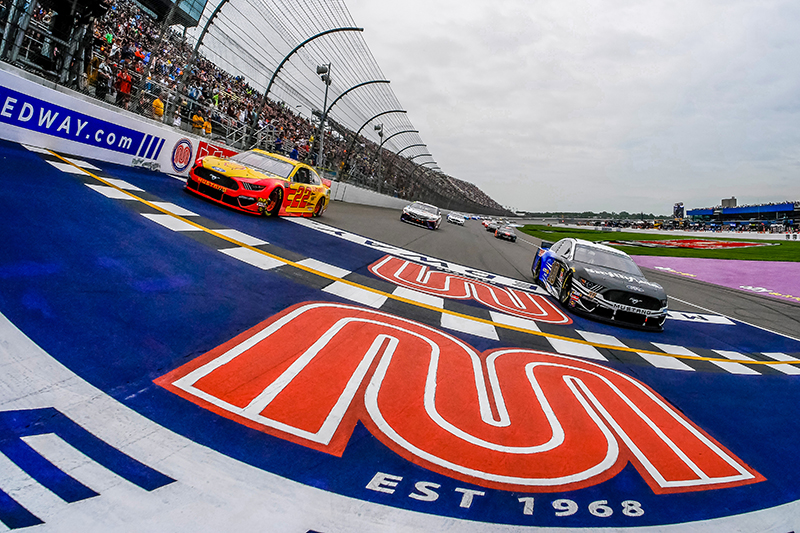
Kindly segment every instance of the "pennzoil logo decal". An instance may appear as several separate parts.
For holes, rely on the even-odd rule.
[[[419,466],[460,481],[505,491],[552,492],[590,487],[615,477],[630,463],[655,494],[717,489],[756,483],[765,479],[643,383],[614,369],[577,358],[524,349],[506,348],[480,353],[461,340],[429,326],[368,308],[327,302],[297,304],[204,355],[157,379],[155,383],[202,407],[247,426],[291,442],[341,458],[357,422],[398,455]],[[375,487],[392,486],[391,474],[384,474]]]

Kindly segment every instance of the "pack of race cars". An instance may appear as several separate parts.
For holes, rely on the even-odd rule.
[[[531,270],[535,283],[543,288],[569,310],[605,321],[652,330],[662,330],[667,314],[667,295],[659,284],[649,281],[628,255],[611,247],[573,238],[565,238],[550,246],[541,246],[534,257]],[[258,150],[251,150],[237,154],[229,159],[210,156],[198,159],[189,173],[185,190],[201,197],[243,212],[271,216],[278,215],[321,216],[329,204],[331,182],[320,178],[314,168],[286,157]],[[433,230],[440,228],[443,217],[439,207],[423,202],[414,202],[403,208],[400,220]],[[516,242],[517,237],[513,226],[505,221],[486,218],[482,223],[496,238]],[[453,211],[446,216],[449,223],[463,226],[468,216]]]
[[[531,270],[535,283],[542,287],[568,310],[607,322],[649,330],[662,331],[667,315],[668,303],[665,291],[659,284],[647,280],[639,268],[627,254],[608,246],[574,238],[564,238],[551,246],[545,245],[539,247],[533,261]],[[441,221],[441,215],[437,206],[416,202],[404,208],[401,220],[437,230]],[[513,226],[503,221],[486,218],[482,223],[486,230],[494,233],[495,237],[515,242],[517,237]],[[464,225],[465,216],[458,213],[451,213],[446,217],[449,223]]]

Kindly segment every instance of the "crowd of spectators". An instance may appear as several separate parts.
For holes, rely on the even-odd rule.
[[[191,72],[183,72],[190,61],[193,45],[180,33],[170,29],[162,39],[162,25],[131,0],[105,0],[107,10],[104,16],[94,19],[91,29],[91,51],[86,54],[84,83],[80,86],[96,98],[171,126],[202,135],[240,149],[257,141],[257,146],[316,165],[318,126],[284,103],[270,100],[262,107],[262,94],[252,87],[243,76],[229,73],[202,56],[196,58]],[[430,172],[387,150],[383,150],[379,167],[377,155],[378,145],[366,139],[351,143],[353,132],[336,123],[325,139],[325,165],[333,177],[355,180],[387,194],[413,200],[434,193],[440,197],[451,198],[493,209],[503,209],[475,185],[434,172]],[[44,24],[54,15],[44,1],[34,14],[34,19]],[[255,123],[256,137],[248,137]]]

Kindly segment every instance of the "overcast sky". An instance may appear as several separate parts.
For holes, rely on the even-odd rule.
[[[347,5],[398,98],[444,173],[472,182],[502,204],[525,210],[615,211],[671,213],[674,202],[683,201],[688,208],[718,205],[722,198],[736,196],[740,204],[800,199],[800,1],[596,0],[405,0],[401,2],[347,0]]]

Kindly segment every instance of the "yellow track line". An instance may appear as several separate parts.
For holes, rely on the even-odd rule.
[[[197,228],[207,233],[236,245],[253,251],[298,269],[388,298],[415,306],[493,326],[537,336],[567,341],[572,343],[619,351],[670,357],[681,359],[714,362],[736,363],[754,365],[800,364],[800,361],[768,361],[738,360],[674,354],[609,345],[542,332],[504,324],[499,324],[492,321],[440,308],[368,287],[312,268],[283,258],[246,244],[202,226],[190,220],[175,214],[105,180],[56,153],[51,151],[51,153],[66,163],[80,170],[109,187],[113,188],[154,209]]]

